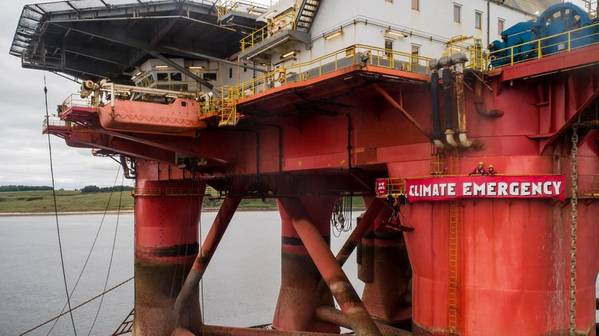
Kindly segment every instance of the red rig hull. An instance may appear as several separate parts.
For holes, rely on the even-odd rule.
[[[571,126],[579,120],[592,126],[597,118],[597,97],[599,93],[599,70],[597,53],[588,52],[581,64],[561,64],[560,73],[550,64],[529,62],[487,76],[484,85],[465,90],[464,103],[469,138],[477,143],[469,149],[436,150],[430,140],[432,103],[429,76],[369,66],[353,66],[304,81],[285,85],[238,101],[237,109],[244,116],[236,127],[222,128],[210,127],[188,136],[118,127],[118,122],[108,131],[98,123],[68,127],[49,126],[46,131],[62,136],[70,145],[95,148],[133,158],[137,164],[136,213],[136,335],[168,335],[177,327],[175,334],[229,335],[282,334],[293,332],[338,334],[339,326],[350,327],[359,335],[402,334],[390,325],[411,328],[414,335],[567,335],[570,312],[571,193]],[[279,200],[282,220],[282,284],[272,330],[255,330],[203,325],[199,315],[195,287],[243,197],[271,197]],[[565,201],[542,199],[478,199],[400,204],[401,227],[389,220],[394,211],[385,200],[373,199],[375,179],[429,177],[434,173],[466,177],[481,160],[502,175],[562,175],[566,177]],[[598,130],[581,127],[577,161],[578,183],[575,325],[580,334],[595,335],[595,283],[599,269],[599,226],[594,218],[599,214],[599,167]],[[343,192],[366,196],[369,205],[355,231],[337,257],[328,248],[329,230],[327,224],[335,201]],[[226,198],[210,232],[196,257],[197,223],[204,184],[225,192]],[[357,294],[340,267],[359,244],[360,276],[367,284],[364,294]],[[183,287],[169,291],[164,280],[180,264],[191,271]],[[200,157],[203,164],[182,169],[180,158]],[[342,312],[330,306],[334,297]]]

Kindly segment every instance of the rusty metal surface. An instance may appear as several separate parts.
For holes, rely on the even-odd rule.
[[[228,327],[220,326],[204,325],[201,329],[201,335],[204,336],[260,336],[264,335],[281,336],[327,336],[340,335],[337,333],[324,333],[312,332],[290,331],[281,331],[269,329],[260,329],[246,328]]]
[[[330,306],[321,306],[316,310],[316,314],[319,319],[333,323],[341,326],[346,328],[350,328],[350,322],[346,316],[340,311]],[[384,336],[412,336],[412,333],[407,331],[392,327],[382,322],[375,321],[376,325]]]
[[[198,241],[198,225],[205,184],[191,179],[153,180],[152,170],[159,170],[160,164],[156,162],[143,162],[147,169],[139,170],[136,180],[135,215],[135,300],[134,334],[144,336],[159,336],[171,334],[175,327],[175,320],[172,313],[176,298],[187,273],[191,268]],[[180,320],[193,321],[195,314],[199,312],[199,303],[190,306]],[[169,190],[177,190],[176,194],[165,192]],[[197,291],[195,297],[197,302]]]
[[[176,296],[180,289],[186,273],[191,267],[191,263],[184,265],[166,265],[152,264],[141,262],[135,262],[135,313],[134,334],[144,336],[159,336],[168,335],[175,329],[175,320],[172,314]],[[187,313],[181,318],[188,320],[194,315],[192,307],[188,307]],[[198,301],[198,295],[196,291],[194,298]],[[196,308],[199,310],[199,303]]]
[[[293,227],[291,220],[282,207],[280,207],[282,226],[281,285],[276,308],[272,325],[274,329],[282,331],[304,331],[338,333],[341,329],[336,325],[315,319],[315,311],[318,306],[326,304],[330,305],[334,304],[331,291],[318,291],[318,285],[322,280],[321,276]],[[330,230],[328,221],[318,223],[320,231],[326,241],[330,240],[328,234]]]
[[[373,199],[358,224],[336,256],[339,265],[344,265],[356,246],[367,232],[372,229],[375,220],[385,205],[384,201],[380,199]]]
[[[184,316],[199,307],[197,295],[200,281],[229,224],[241,200],[241,197],[227,197],[223,203],[198,254],[188,274],[186,278],[182,288],[179,294],[176,298],[176,302],[174,306],[175,322],[177,326],[182,326],[195,331],[202,323],[200,314],[194,314],[196,320],[190,321],[185,321]]]
[[[373,335],[380,336],[381,334],[368,313],[358,295],[345,274],[318,230],[313,223],[323,219],[327,221],[330,216],[335,199],[333,198],[327,200],[323,198],[320,202],[322,208],[328,208],[329,212],[326,217],[322,218],[314,216],[320,214],[314,209],[305,209],[300,202],[300,198],[282,198],[280,201],[282,206],[292,219],[293,226],[298,234],[312,259],[342,310],[348,317],[353,331],[359,336],[369,336]]]
[[[409,321],[412,315],[411,296],[411,269],[405,244],[401,233],[396,233],[394,237],[387,235],[386,239],[376,238],[374,234],[363,239],[362,244],[368,248],[363,248],[363,258],[372,262],[371,268],[373,273],[372,281],[365,284],[362,299],[370,315],[377,319],[393,324]]]

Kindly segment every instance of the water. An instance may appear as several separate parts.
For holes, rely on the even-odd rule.
[[[205,322],[213,324],[237,326],[248,326],[268,323],[272,321],[280,283],[280,218],[277,212],[237,212],[204,277]],[[2,270],[0,277],[0,335],[15,335],[58,314],[65,302],[54,218],[45,216],[26,217],[0,217],[0,263]],[[61,229],[69,289],[74,285],[101,219],[101,215],[60,216]],[[116,215],[108,215],[92,257],[72,301],[73,306],[98,294],[102,291],[110,254],[116,220]],[[133,307],[133,283],[131,282],[106,295],[99,319],[91,335],[105,336],[111,334]],[[115,256],[108,287],[127,279],[133,275],[133,214],[123,214],[120,219]],[[73,312],[79,335],[87,335],[99,300]],[[69,318],[65,315],[58,323],[52,335],[73,335]],[[364,285],[357,280],[355,262],[347,262],[346,271],[360,293]],[[206,234],[216,214],[205,212],[202,216],[202,234]],[[338,251],[346,235],[332,240],[332,249]],[[44,327],[30,335],[45,335],[49,327]]]
[[[277,212],[237,212],[204,277],[204,308],[206,323],[237,326],[247,326],[268,323],[272,320],[280,283],[280,220]],[[0,335],[15,335],[57,314],[65,303],[55,227],[54,217],[34,216],[30,217],[0,217],[0,264],[2,268],[0,275]],[[101,219],[101,215],[60,216],[66,267],[70,289],[79,273]],[[108,215],[93,255],[72,301],[75,305],[101,292],[106,274],[116,220],[116,215]],[[133,307],[133,284],[129,283],[106,296],[101,314],[92,335],[109,336]],[[121,215],[114,260],[109,286],[127,279],[133,275],[133,214]],[[98,300],[75,311],[74,316],[79,334],[86,336],[96,311]],[[355,255],[344,268],[359,293],[364,286],[356,277]],[[52,335],[72,335],[69,318],[65,316],[57,325]],[[206,234],[216,213],[203,213],[202,218],[202,234]],[[338,239],[332,239],[332,249],[336,253],[348,234],[344,234]],[[30,335],[46,335],[47,326]]]

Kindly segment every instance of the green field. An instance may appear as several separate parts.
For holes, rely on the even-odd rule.
[[[57,191],[57,203],[59,212],[91,212],[104,211],[109,199],[111,200],[108,209],[110,211],[116,211],[119,206],[119,192],[114,192],[111,199],[110,192],[90,193],[82,193],[78,191]],[[0,192],[0,213],[47,213],[54,212],[54,205],[51,191],[22,191],[20,192]],[[275,210],[276,206],[275,202],[271,200],[264,201],[253,199],[243,200],[240,206],[240,210]],[[133,198],[130,191],[122,191],[121,210],[133,210]],[[218,209],[220,205],[221,201],[217,199],[213,199],[205,197],[204,204],[204,208],[208,210]]]
[[[79,191],[62,191],[57,191],[58,212],[100,212],[104,211],[109,199],[111,199],[108,209],[110,211],[116,211],[119,206],[119,192],[112,193],[112,198],[110,192],[88,193],[83,193]],[[21,191],[17,192],[0,192],[0,214],[13,213],[49,213],[54,212],[53,200],[51,191]],[[277,210],[276,202],[272,198],[265,201],[258,199],[244,199],[240,205],[239,210]],[[121,210],[133,210],[133,198],[130,191],[122,191]],[[218,210],[222,201],[211,197],[207,195],[204,199],[203,209],[207,210]],[[363,203],[361,197],[353,197],[353,211],[359,211],[363,209]]]
[[[0,213],[45,213],[54,211],[54,205],[51,191],[26,191],[21,192],[0,192]],[[111,193],[82,193],[78,191],[57,191],[57,203],[59,212],[104,211],[110,197]],[[122,191],[121,209],[125,210],[129,210],[133,208],[133,198],[130,191]],[[110,203],[109,210],[117,210],[119,205],[119,192],[114,192]]]

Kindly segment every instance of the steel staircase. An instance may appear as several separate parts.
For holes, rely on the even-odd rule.
[[[320,0],[298,0],[299,4],[297,8],[297,14],[295,22],[295,29],[299,31],[309,32],[311,28],[320,6],[321,2]]]
[[[127,316],[112,335],[113,336],[129,335],[132,334],[133,330],[134,316],[134,308]]]

